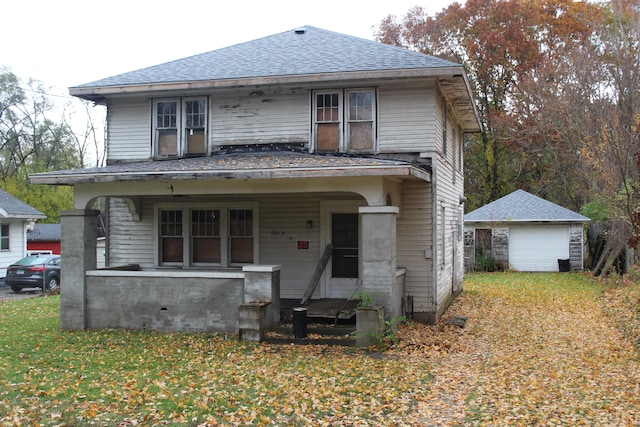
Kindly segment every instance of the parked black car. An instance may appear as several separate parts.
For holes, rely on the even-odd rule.
[[[6,281],[6,285],[11,287],[14,292],[18,293],[27,288],[38,288],[46,290],[55,290],[60,285],[60,255],[32,255],[21,259],[7,268]]]

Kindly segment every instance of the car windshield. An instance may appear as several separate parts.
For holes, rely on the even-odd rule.
[[[32,265],[43,264],[48,261],[49,257],[33,256],[29,256],[24,258],[23,258],[15,263],[15,265]]]

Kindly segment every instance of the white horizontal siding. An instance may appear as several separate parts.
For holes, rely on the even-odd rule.
[[[459,286],[463,276],[464,249],[463,234],[461,230],[462,220],[460,213],[464,206],[460,202],[463,192],[463,182],[459,179],[454,179],[453,163],[449,160],[444,160],[441,156],[437,156],[434,169],[436,189],[437,217],[437,224],[438,228],[437,239],[434,243],[437,253],[438,282],[437,287],[437,302],[439,307],[447,301],[455,288]],[[442,207],[444,207],[444,222],[442,216]]]
[[[435,309],[433,292],[432,267],[433,260],[432,235],[432,215],[431,188],[429,184],[420,182],[407,182],[403,184],[401,215],[397,221],[397,267],[406,267],[407,271],[405,282],[405,294],[414,296],[414,312],[429,312]]]
[[[122,100],[110,101],[108,107],[108,130],[107,161],[144,160],[151,158],[151,145],[150,104],[148,100]]]
[[[212,106],[211,133],[213,146],[267,143],[308,143],[309,139],[310,118],[309,95],[307,91],[293,91],[282,94],[261,94],[253,96],[233,97],[214,97],[211,102]]]
[[[6,268],[26,255],[26,234],[25,225],[22,220],[4,220],[1,224],[9,224],[9,250],[4,250],[0,251],[0,277],[6,277]]]
[[[108,253],[109,265],[134,264],[140,264],[142,268],[154,268],[154,232],[152,204],[143,204],[140,221],[134,221],[123,199],[115,198],[109,198],[108,226],[109,230]]]
[[[434,90],[426,88],[416,88],[409,90],[405,88],[388,89],[382,88],[379,91],[379,120],[378,124],[379,148],[380,152],[423,152],[435,149],[435,105]]]
[[[281,273],[281,298],[302,298],[312,277],[323,250],[320,246],[320,231],[321,227],[320,208],[320,199],[316,196],[292,195],[275,198],[263,199],[260,203],[260,263],[265,264],[278,264],[282,266]],[[310,241],[309,249],[297,249],[297,241]],[[312,221],[312,229],[307,229],[307,221]]]

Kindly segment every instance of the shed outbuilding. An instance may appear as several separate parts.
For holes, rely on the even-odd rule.
[[[467,271],[481,270],[488,266],[517,271],[546,272],[576,270],[582,270],[584,265],[584,224],[590,221],[589,218],[522,190],[518,190],[465,215],[464,221],[465,255],[465,267]]]

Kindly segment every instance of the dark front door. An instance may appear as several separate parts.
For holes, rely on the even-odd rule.
[[[332,243],[334,247],[332,257],[332,277],[337,278],[358,278],[358,215],[350,213],[332,213]]]

